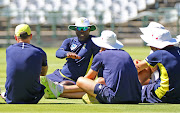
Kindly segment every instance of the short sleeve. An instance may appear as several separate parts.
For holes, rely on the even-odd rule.
[[[154,67],[157,63],[161,63],[162,61],[162,53],[159,49],[158,51],[156,51],[151,54],[145,59],[149,65]]]
[[[41,49],[42,55],[42,66],[47,66],[47,56],[45,52]]]
[[[96,55],[93,60],[91,67],[91,69],[95,71],[99,71],[99,70],[102,66],[102,62],[101,53],[100,53],[96,54]]]

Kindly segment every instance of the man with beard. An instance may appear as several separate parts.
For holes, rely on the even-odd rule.
[[[90,25],[90,23],[88,19],[84,17],[79,17],[81,18],[78,18],[74,25],[69,25],[68,29],[73,30],[76,32],[77,37],[69,38],[65,39],[61,46],[56,52],[56,57],[61,59],[66,58],[67,62],[64,65],[62,69],[58,69],[53,72],[55,73],[50,74],[43,78],[41,78],[41,83],[46,86],[44,98],[56,98],[60,96],[60,97],[69,98],[82,98],[82,96],[86,93],[75,86],[77,79],[81,76],[85,76],[89,69],[91,65],[93,57],[98,53],[100,48],[95,45],[92,41],[91,38],[96,36],[94,36],[90,35],[90,31],[92,31],[96,30],[96,26],[94,25]],[[60,92],[58,94],[54,93],[55,88],[52,83],[60,84],[61,87],[59,87]]]

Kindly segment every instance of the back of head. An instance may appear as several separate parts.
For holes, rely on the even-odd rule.
[[[15,35],[17,38],[24,39],[28,38],[31,34],[31,30],[29,26],[30,25],[24,24],[20,24],[16,26],[15,31]]]

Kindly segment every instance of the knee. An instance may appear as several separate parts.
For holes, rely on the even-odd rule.
[[[77,80],[76,85],[79,86],[82,84],[84,77],[79,77]]]

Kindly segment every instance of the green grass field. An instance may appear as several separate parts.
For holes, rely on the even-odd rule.
[[[64,98],[52,99],[46,99],[42,98],[39,103],[34,105],[30,104],[26,105],[25,104],[19,105],[14,104],[12,105],[5,104],[5,103],[1,98],[0,101],[0,113],[47,113],[58,113],[56,112],[63,113],[72,113],[70,112],[77,113],[83,113],[81,112],[87,113],[91,112],[96,113],[124,113],[122,112],[129,113],[180,113],[180,105],[176,104],[147,104],[143,103],[135,105],[131,104],[96,104],[90,105],[84,104],[82,100],[80,99],[68,99]],[[52,73],[55,69],[60,68],[62,67],[65,62],[65,60],[60,60],[55,57],[55,53],[58,48],[43,48],[43,50],[47,53],[49,69],[48,70],[48,74]],[[4,85],[6,80],[6,61],[5,56],[6,58],[5,52],[5,48],[0,48],[0,87],[2,91],[5,91]],[[127,47],[123,49],[126,50],[131,55],[133,59],[139,59],[143,60],[149,53],[150,49],[147,47]]]

